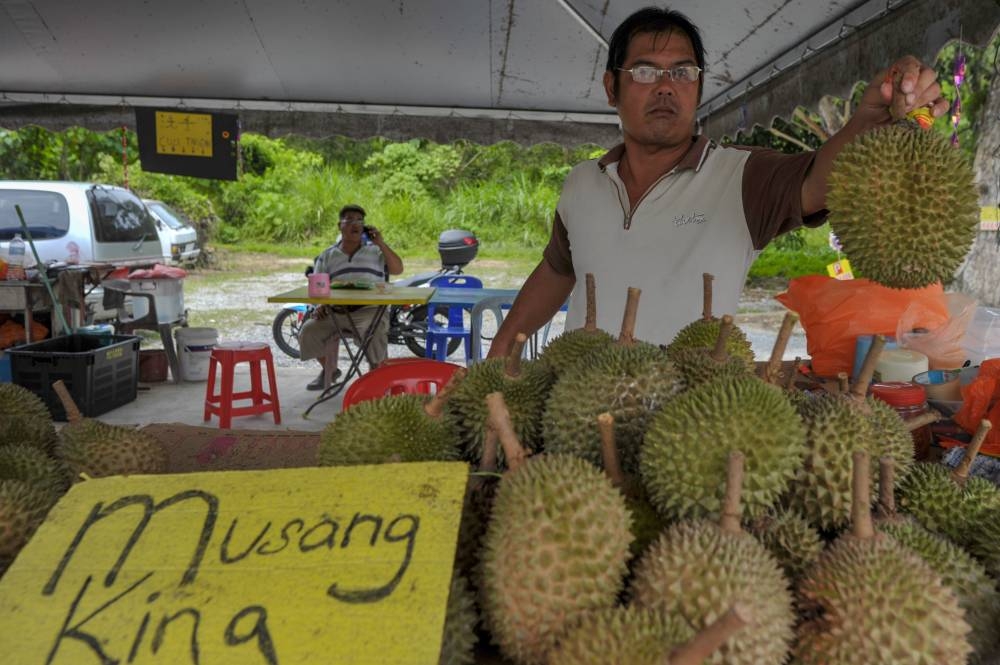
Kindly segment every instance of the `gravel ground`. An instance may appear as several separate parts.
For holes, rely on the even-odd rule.
[[[184,306],[188,309],[190,325],[216,328],[222,341],[247,340],[271,343],[276,363],[281,366],[298,366],[302,362],[284,354],[273,341],[271,325],[281,306],[266,302],[268,296],[302,285],[302,260],[239,257],[239,269],[193,271],[184,282]],[[764,360],[768,358],[785,309],[772,297],[782,288],[777,284],[775,288],[747,288],[742,297],[737,323],[748,335],[758,360]],[[502,263],[477,261],[477,274],[488,288],[516,288],[525,277],[511,274]],[[797,326],[785,354],[786,359],[806,356],[805,338],[801,328]],[[483,325],[484,349],[488,347],[488,339],[495,333],[496,322],[488,315]],[[550,339],[563,331],[565,314],[560,312],[553,320],[549,333]],[[411,357],[412,353],[404,345],[389,345],[389,357]],[[449,360],[460,362],[461,352],[456,352]],[[346,367],[348,359],[342,351],[341,365]],[[155,347],[155,340],[150,339],[150,345]],[[417,272],[427,268],[419,266]]]

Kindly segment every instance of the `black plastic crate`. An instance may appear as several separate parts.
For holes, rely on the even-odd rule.
[[[83,415],[89,417],[97,416],[134,400],[138,390],[138,363],[140,340],[137,336],[113,335],[109,344],[107,335],[74,334],[10,348],[6,351],[10,355],[13,382],[36,393],[47,405],[55,420],[67,421],[65,411],[52,385],[56,380],[62,380]]]

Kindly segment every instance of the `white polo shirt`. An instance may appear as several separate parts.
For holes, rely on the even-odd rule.
[[[318,272],[328,273],[331,280],[377,282],[387,281],[389,273],[382,251],[373,243],[362,244],[352,257],[342,251],[340,241],[327,249],[317,257],[313,268]]]
[[[769,150],[716,146],[703,137],[696,137],[681,163],[655,183],[630,212],[626,188],[616,170],[625,146],[618,146],[600,159],[581,163],[572,170],[564,184],[549,245],[545,251],[545,258],[557,272],[581,277],[588,272],[595,274],[598,326],[614,334],[620,330],[628,286],[642,289],[636,323],[636,339],[667,345],[682,327],[702,316],[704,272],[714,274],[713,315],[735,314],[749,268],[764,246],[777,235],[806,223],[819,226],[825,218],[825,210],[803,221],[801,210],[801,186],[815,153],[789,155]],[[570,299],[566,330],[582,327],[586,311],[585,292],[581,278]]]

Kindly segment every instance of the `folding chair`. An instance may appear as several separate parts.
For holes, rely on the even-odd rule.
[[[448,306],[448,323],[445,327],[438,324],[433,320],[433,312],[428,312],[428,325],[425,345],[427,358],[433,358],[443,362],[447,356],[447,350],[449,339],[459,338],[464,341],[466,363],[470,363],[473,357],[471,343],[471,328],[465,327],[464,316],[464,308],[458,305]],[[483,288],[482,281],[475,277],[464,275],[445,275],[433,279],[430,283],[430,287],[453,288]]]

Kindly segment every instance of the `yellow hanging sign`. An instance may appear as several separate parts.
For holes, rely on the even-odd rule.
[[[197,157],[213,157],[212,117],[210,113],[188,113],[156,111],[155,118],[156,150],[158,154]]]
[[[121,477],[79,483],[62,499],[0,582],[0,625],[5,636],[3,661],[23,665],[155,664],[270,665],[437,663],[467,470],[463,463],[423,463],[356,467],[293,469]]]

